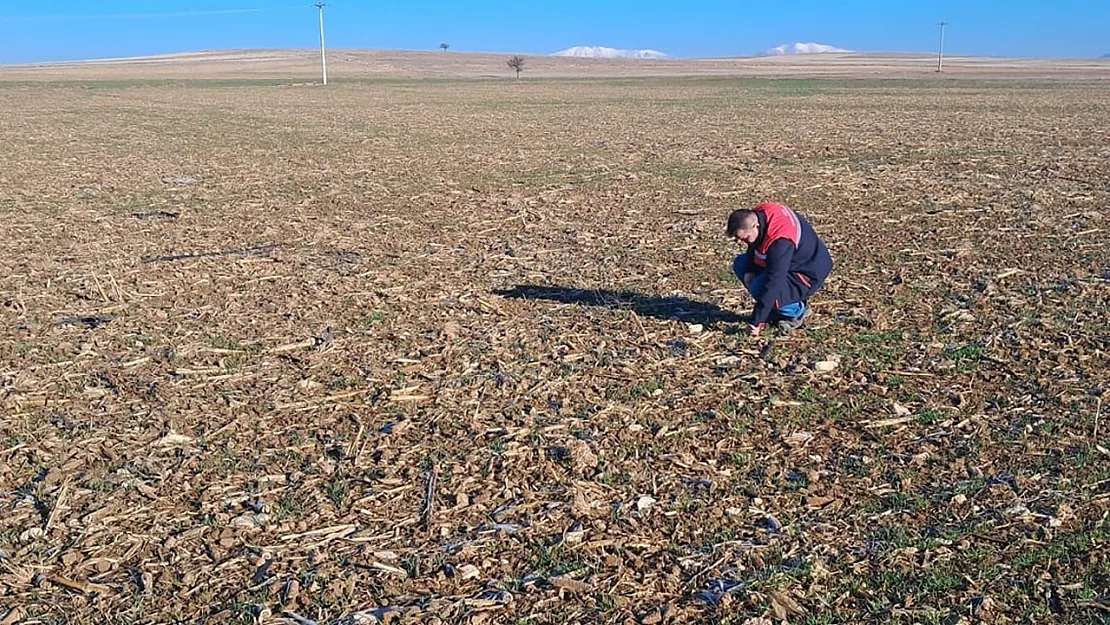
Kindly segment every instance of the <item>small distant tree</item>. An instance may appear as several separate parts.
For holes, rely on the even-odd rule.
[[[507,65],[516,72],[516,77],[519,78],[519,75],[525,63],[525,59],[519,56],[513,56],[507,61]]]
[[[439,46],[443,51],[445,53],[446,53],[449,47],[449,43],[443,42],[445,43],[440,43]]]

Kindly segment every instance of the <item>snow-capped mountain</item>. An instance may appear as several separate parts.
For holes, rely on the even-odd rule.
[[[552,54],[552,56],[597,58],[628,58],[651,59],[668,58],[665,53],[649,49],[629,50],[600,46],[576,46]]]
[[[766,55],[787,55],[850,52],[847,50],[828,45],[817,43],[811,43],[797,42],[797,43],[781,45],[770,49],[763,53]]]

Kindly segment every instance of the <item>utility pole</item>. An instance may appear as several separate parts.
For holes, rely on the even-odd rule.
[[[327,86],[327,74],[326,59],[324,35],[324,20],[323,9],[326,5],[321,1],[314,4],[318,8],[319,14],[320,40],[322,69],[323,81],[323,85]]]
[[[937,71],[939,74],[942,70],[943,55],[944,39],[944,29],[947,24],[947,21],[942,21],[937,24],[940,26],[940,40],[939,44],[938,55]]]

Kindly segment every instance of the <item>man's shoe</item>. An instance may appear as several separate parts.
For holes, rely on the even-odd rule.
[[[812,315],[812,309],[807,306],[801,315],[796,318],[782,318],[777,323],[777,327],[784,332],[789,332],[801,328],[806,320]]]

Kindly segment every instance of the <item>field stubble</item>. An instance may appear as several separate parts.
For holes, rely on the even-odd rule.
[[[1110,612],[1110,423],[1106,411],[1110,103],[1104,86],[703,79],[354,83],[306,86],[13,85],[1,88],[0,156],[0,397],[0,620],[38,622],[334,622],[764,622],[1093,622]],[[721,232],[729,208],[782,200],[811,217],[838,264],[806,332],[751,340],[736,331],[750,304],[728,271],[736,249]]]

